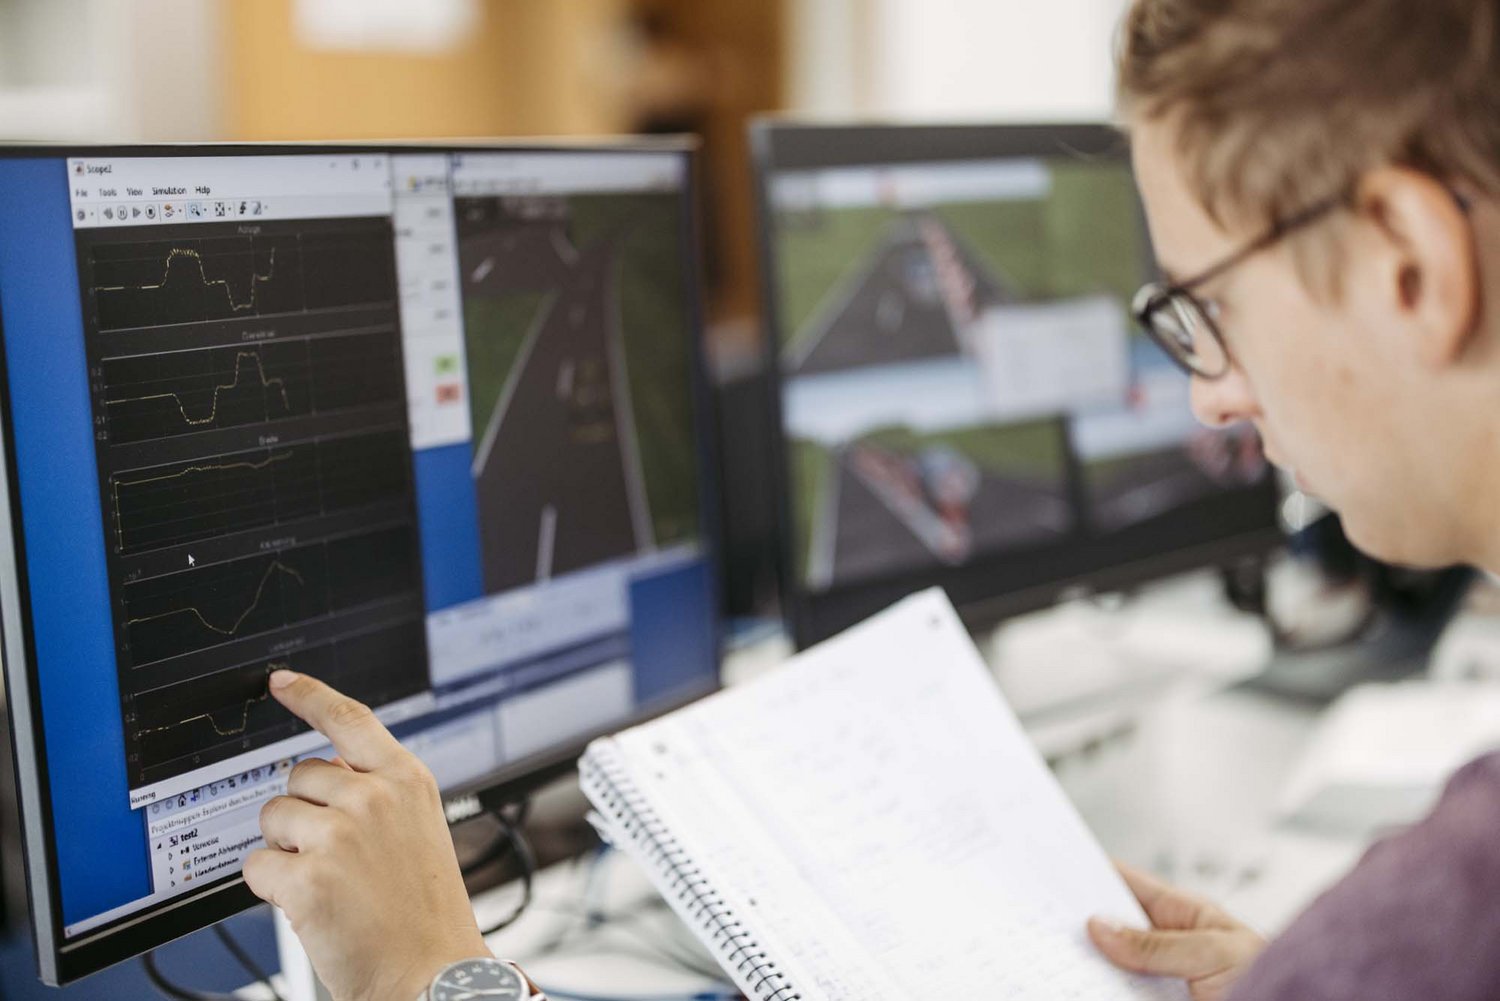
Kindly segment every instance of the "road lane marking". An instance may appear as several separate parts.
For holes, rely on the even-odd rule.
[[[551,314],[560,294],[553,292],[535,318],[523,344],[522,348],[508,375],[471,466],[471,474],[477,478],[484,469],[497,439],[500,428],[519,383],[521,375],[529,361],[537,341]]]
[[[886,289],[881,295],[876,312],[876,324],[883,333],[898,333],[905,318],[906,310],[904,298],[895,289]]]
[[[835,452],[829,456],[828,463],[830,482],[824,492],[823,501],[818,508],[817,519],[812,527],[806,573],[807,585],[814,590],[828,590],[832,584],[836,561],[836,550],[838,530],[838,515],[844,471],[842,463],[843,452]]]
[[[562,260],[570,266],[576,264],[580,256],[580,251],[571,242],[560,228],[551,228],[550,233],[550,239],[554,248]]]
[[[637,435],[626,352],[624,345],[623,303],[621,293],[621,274],[624,264],[622,257],[617,255],[612,257],[606,277],[605,294],[607,367],[611,375],[617,428],[628,503],[638,553],[654,552],[657,548],[639,441]]]
[[[557,514],[555,506],[549,504],[542,509],[539,528],[536,574],[536,581],[545,583],[551,579],[554,558],[557,521]]]
[[[849,269],[816,307],[806,328],[810,331],[786,345],[781,354],[784,367],[794,372],[801,368],[827,335],[834,324],[844,313],[865,284],[874,278],[887,254],[900,239],[899,222],[893,221],[880,233],[873,246],[856,266]]]

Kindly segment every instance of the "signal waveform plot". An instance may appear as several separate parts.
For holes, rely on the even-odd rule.
[[[130,787],[134,789],[226,759],[253,747],[266,746],[307,728],[267,694],[268,674],[284,667],[322,680],[375,707],[427,688],[425,626],[419,611],[376,627],[285,653],[265,653],[228,666],[130,693],[124,718]]]
[[[125,630],[133,668],[316,619],[331,612],[325,544],[316,543],[277,554],[257,555],[134,582],[123,588]]]
[[[405,493],[409,486],[410,448],[403,430],[391,430],[248,451],[114,474],[110,481],[115,531],[121,553],[133,553],[296,520],[393,499]]]
[[[269,688],[265,689],[258,694],[244,699],[237,708],[233,706],[199,713],[164,725],[142,728],[136,731],[138,736],[167,732],[205,721],[216,735],[222,737],[240,736],[248,730],[252,707],[269,699]],[[270,662],[265,667],[263,678],[267,679],[277,669],[290,669],[290,662]],[[238,712],[238,722],[226,724],[219,723],[219,715],[226,712],[233,718],[233,713]]]
[[[345,232],[284,232],[265,235],[229,235],[138,243],[96,243],[89,248],[92,276],[91,287],[98,330],[110,331],[277,315],[395,301],[394,269],[390,237],[380,230],[364,229]]]
[[[324,677],[334,665],[333,650],[326,645],[286,654],[266,656],[130,695],[124,720],[127,743],[132,752],[127,762],[133,788],[233,756],[251,747],[265,745],[305,727],[268,695],[268,676],[275,670],[285,668]]]
[[[248,348],[236,345],[203,347],[102,358],[100,365],[99,406],[106,416],[110,443],[123,444],[215,430],[246,427],[364,407],[404,405],[405,399],[400,356],[395,338],[384,330],[367,333],[273,339]]]
[[[165,409],[169,412],[174,409],[184,425],[190,428],[213,426],[234,426],[228,421],[220,424],[221,403],[225,396],[249,389],[249,395],[260,404],[258,418],[262,421],[269,420],[279,404],[279,416],[292,414],[292,405],[285,378],[267,375],[266,364],[258,351],[235,351],[232,377],[227,381],[214,382],[208,396],[206,412],[195,408],[190,412],[189,402],[193,394],[189,391],[169,391],[104,400],[106,407],[127,407],[144,404],[169,404]],[[247,376],[246,368],[253,369],[253,376]]]
[[[174,263],[185,260],[190,261],[196,266],[198,280],[208,289],[222,289],[227,305],[234,314],[255,309],[260,286],[271,282],[275,277],[275,261],[276,249],[273,245],[270,251],[267,273],[263,275],[252,271],[249,280],[249,294],[246,301],[237,302],[228,278],[209,278],[204,266],[202,253],[196,249],[174,246],[168,253],[164,266],[164,273],[159,283],[136,286],[96,286],[96,292],[122,292],[126,291],[155,292],[164,289],[172,275]]]
[[[235,636],[245,622],[259,607],[265,594],[267,585],[275,574],[283,574],[301,584],[305,584],[305,579],[299,571],[275,560],[267,567],[248,605],[233,621],[225,625],[219,625],[208,619],[200,608],[192,606],[127,620],[125,625],[130,626],[171,617],[175,615],[189,615],[195,618],[204,629],[225,636]]]
[[[317,512],[317,474],[311,446],[275,451],[263,451],[170,467],[165,471],[117,476],[111,481],[117,534],[122,553],[224,535],[237,528],[276,523],[280,498],[298,498],[293,510],[304,515]]]
[[[276,553],[259,554],[133,581],[122,588],[129,664],[134,668],[301,624],[333,614],[414,594],[418,586],[415,536],[408,526],[400,525],[306,544]]]
[[[227,237],[166,243],[94,246],[94,296],[101,331],[298,312],[305,308],[300,243],[295,234],[289,238]]]

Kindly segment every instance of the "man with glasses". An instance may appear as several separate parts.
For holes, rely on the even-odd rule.
[[[1141,324],[1193,378],[1193,405],[1205,424],[1253,423],[1272,458],[1340,512],[1351,539],[1386,561],[1432,567],[1467,561],[1500,572],[1500,38],[1500,0],[1134,0],[1123,27],[1118,83],[1163,281],[1142,291],[1135,304]],[[1500,756],[1465,767],[1426,822],[1372,850],[1355,870],[1270,945],[1234,918],[1130,868],[1123,871],[1154,927],[1134,930],[1095,919],[1087,930],[1102,952],[1121,967],[1184,979],[1196,1001],[1475,1001],[1500,998]],[[471,958],[487,956],[469,909],[431,776],[360,706],[308,678],[277,675],[274,697],[329,736],[342,759],[297,768],[286,796],[269,803],[262,820],[268,847],[247,860],[244,877],[254,892],[284,908],[322,976],[339,1000],[415,998],[429,983],[441,995],[445,965],[459,979],[473,977]],[[489,970],[517,997],[532,989],[513,972]]]
[[[1500,1],[1479,0],[1134,0],[1121,33],[1119,91],[1163,281],[1140,291],[1136,316],[1158,344],[1193,378],[1193,408],[1207,425],[1254,424],[1270,457],[1340,513],[1350,539],[1384,561],[1428,567],[1468,562],[1500,572],[1500,57]],[[1271,945],[1218,909],[1128,869],[1125,874],[1155,927],[1131,930],[1096,919],[1088,931],[1105,955],[1126,968],[1184,978],[1198,1001],[1288,1001],[1500,998],[1500,755],[1467,765],[1425,822],[1381,844]]]

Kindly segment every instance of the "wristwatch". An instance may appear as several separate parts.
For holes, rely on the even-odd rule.
[[[491,958],[474,958],[450,964],[440,971],[418,1001],[546,1001],[545,995],[533,985],[515,964]]]

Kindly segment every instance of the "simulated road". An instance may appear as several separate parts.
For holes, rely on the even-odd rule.
[[[551,288],[484,428],[478,428],[473,470],[478,496],[483,569],[487,593],[496,593],[636,552],[649,544],[650,517],[638,461],[623,351],[617,276],[624,232],[611,232],[582,253],[572,247],[562,221],[531,222],[469,237],[460,246],[465,298]]]
[[[966,524],[956,527],[942,518],[926,498],[907,484],[873,473],[855,460],[855,447],[836,454],[833,481],[813,531],[807,577],[810,586],[821,589],[849,582],[939,566],[963,564],[982,554],[1058,540],[1075,527],[1064,485],[1053,486],[1022,478],[983,473],[967,508]]]
[[[985,303],[1005,302],[1012,298],[934,215],[914,213],[902,216],[888,226],[862,264],[831,291],[809,321],[809,326],[784,353],[788,373],[811,374],[952,355],[962,350],[944,299],[944,279],[970,285],[974,300]],[[934,246],[949,246],[963,274],[957,275],[934,256]]]

